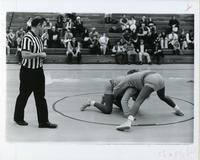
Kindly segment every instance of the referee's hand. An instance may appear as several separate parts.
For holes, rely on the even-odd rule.
[[[46,57],[46,53],[45,52],[41,52],[40,55],[40,57],[45,59]]]

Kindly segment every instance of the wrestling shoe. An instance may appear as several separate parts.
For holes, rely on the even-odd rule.
[[[120,131],[129,130],[131,128],[131,124],[132,124],[131,120],[128,119],[128,120],[119,126],[116,127],[116,129]]]
[[[87,103],[83,104],[83,105],[80,110],[83,111],[87,108],[90,107],[91,103],[89,100]]]
[[[175,115],[180,116],[184,116],[184,113],[179,110],[176,110],[175,113]]]

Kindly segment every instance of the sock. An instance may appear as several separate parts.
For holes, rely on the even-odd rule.
[[[94,106],[95,102],[96,101],[91,101],[90,104],[92,106]]]

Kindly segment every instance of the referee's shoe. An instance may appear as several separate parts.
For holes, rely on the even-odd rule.
[[[57,128],[57,124],[49,123],[51,122],[47,122],[39,124],[39,126],[37,127],[42,128],[51,128],[52,129]]]

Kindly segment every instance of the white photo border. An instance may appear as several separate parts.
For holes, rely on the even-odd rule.
[[[198,159],[199,145],[198,146],[199,140],[199,60],[200,62],[199,53],[199,0],[139,0],[141,1],[133,0],[124,0],[120,1],[112,0],[72,0],[74,1],[66,0],[55,0],[57,1],[49,0],[1,0],[0,16],[0,32],[1,30],[0,39],[0,49],[1,53],[0,64],[0,72],[3,78],[0,78],[0,86],[1,90],[0,103],[1,108],[0,117],[0,160],[13,160],[17,159],[22,160],[33,160],[45,158],[49,160],[54,159],[64,160],[69,159],[76,160],[80,159],[85,160],[95,159],[124,160],[129,159],[152,160],[196,160]],[[63,13],[67,12],[90,13],[146,13],[165,13],[188,14],[194,14],[195,30],[194,77],[194,122],[194,143],[185,145],[106,145],[74,144],[50,142],[18,143],[8,143],[5,139],[6,93],[6,65],[5,48],[6,40],[5,42],[6,32],[6,13],[11,11],[20,12],[56,12]]]

